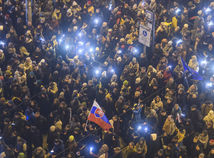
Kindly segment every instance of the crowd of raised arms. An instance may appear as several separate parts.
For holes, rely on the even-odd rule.
[[[214,0],[209,0],[73,0],[36,0],[29,2],[22,0],[0,0],[0,158],[138,158],[214,158],[214,48]],[[109,130],[104,130],[94,122],[87,120],[95,99],[112,126]],[[148,24],[148,12],[154,14],[152,25],[154,30],[151,39],[151,44],[148,48],[139,42],[140,27]]]

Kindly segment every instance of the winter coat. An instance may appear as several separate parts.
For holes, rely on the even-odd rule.
[[[212,122],[213,126],[214,129],[214,114],[213,110],[210,110],[208,114],[205,116],[203,120],[204,120],[206,124],[210,122]]]
[[[163,129],[162,129],[166,134],[170,136],[173,135],[176,129],[177,128],[173,119],[171,119],[167,118],[163,126]]]

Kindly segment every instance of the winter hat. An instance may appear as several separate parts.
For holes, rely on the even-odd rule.
[[[78,5],[76,1],[73,1],[72,6],[77,6]]]
[[[157,134],[156,133],[152,133],[151,136],[152,141],[156,141],[157,139]]]
[[[55,123],[56,129],[62,130],[62,121],[60,120]]]
[[[141,81],[140,77],[136,78],[135,84],[139,84]]]
[[[51,133],[52,132],[55,132],[56,128],[53,124],[50,128]]]
[[[25,154],[22,152],[19,153],[17,158],[25,158]]]
[[[117,59],[118,62],[121,62],[122,60],[121,56],[120,58],[119,56]]]
[[[82,87],[86,87],[87,85],[87,83],[83,83],[82,86]]]
[[[199,16],[202,15],[202,10],[199,10],[197,13]]]
[[[188,24],[184,24],[184,28],[188,28],[190,26]]]
[[[74,136],[72,135],[69,136],[69,141],[70,143],[74,141]]]
[[[199,156],[199,158],[204,158],[205,157],[204,153],[201,153]]]
[[[128,86],[129,83],[126,79],[123,83],[124,86]]]

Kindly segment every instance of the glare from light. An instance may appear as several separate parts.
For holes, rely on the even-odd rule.
[[[111,71],[111,73],[115,73],[115,70],[113,68],[109,71]]]
[[[66,45],[65,48],[67,51],[69,49],[69,45]]]
[[[177,8],[175,11],[176,15],[177,14],[182,10],[179,8]]]
[[[171,69],[172,69],[172,65],[167,66]]]
[[[211,11],[211,8],[207,7],[209,8],[206,8],[205,12],[207,13]]]
[[[122,53],[122,50],[119,50],[117,51],[119,55],[120,54]]]
[[[81,46],[85,45],[84,44],[84,42],[80,41],[77,43]]]
[[[83,53],[83,49],[79,49],[78,52],[79,54]]]
[[[146,133],[148,131],[148,127],[145,127],[144,130]]]
[[[139,132],[142,128],[143,127],[139,125],[137,128],[137,129]]]
[[[43,42],[45,42],[45,39],[41,37],[40,36],[40,41]]]
[[[133,48],[133,52],[134,54],[138,53],[138,49],[137,48]]]
[[[95,74],[98,75],[99,75],[100,71],[97,69],[96,71],[95,69]]]
[[[146,5],[145,4],[144,0],[142,3],[142,6]]]
[[[183,42],[183,41],[184,40],[180,39],[175,43],[178,45]]]
[[[91,51],[91,53],[95,50],[91,47],[89,50],[90,53]]]
[[[54,153],[54,152],[53,148],[50,152],[50,153]]]
[[[187,116],[183,113],[181,113],[181,116],[183,117]]]
[[[0,45],[4,45],[3,46],[6,44],[2,41],[0,41]]]
[[[202,60],[204,61],[201,61],[201,65],[207,65],[207,61],[206,60]]]
[[[89,151],[90,150],[91,153],[93,151],[93,147],[90,147]]]
[[[213,82],[208,82],[207,84],[206,82],[206,87],[209,88],[211,88],[213,84],[211,83]]]
[[[109,10],[112,10],[112,4],[109,4]]]
[[[81,31],[78,35],[80,38],[82,35]]]
[[[2,138],[2,136],[0,136],[0,141]]]
[[[208,26],[210,26],[214,25],[214,24],[211,20],[208,24]]]
[[[98,24],[99,23],[99,19],[97,18],[94,20],[95,24]]]
[[[62,41],[61,37],[59,40],[59,43],[63,42]]]

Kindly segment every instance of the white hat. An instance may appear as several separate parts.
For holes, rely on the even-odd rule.
[[[202,10],[199,10],[197,13],[199,16],[202,15]]]
[[[139,76],[138,79],[137,77],[135,83],[138,84],[139,84],[141,80]]]
[[[77,6],[78,5],[76,1],[73,1],[72,6]]]
[[[122,60],[121,56],[120,58],[119,56],[117,59],[118,62],[121,62]]]
[[[184,24],[184,27],[187,28],[188,28],[189,25],[188,24]]]

